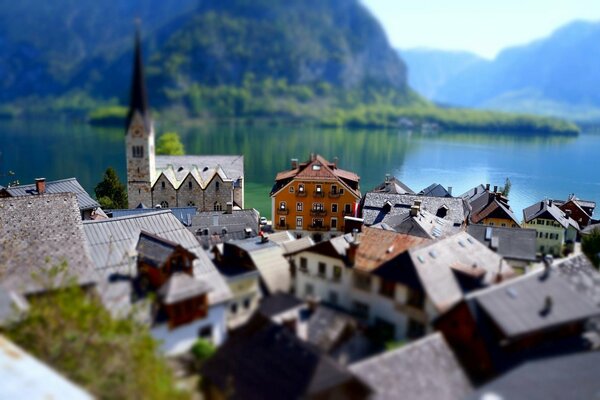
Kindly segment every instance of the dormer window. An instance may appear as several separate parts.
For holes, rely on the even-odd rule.
[[[317,171],[319,171],[321,168],[322,167],[318,164],[314,164],[312,167],[312,170]]]

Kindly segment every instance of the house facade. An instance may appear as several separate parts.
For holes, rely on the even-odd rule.
[[[536,243],[538,252],[544,254],[551,254],[555,256],[561,256],[565,249],[565,245],[571,245],[576,241],[578,233],[580,229],[578,223],[557,206],[552,200],[544,200],[533,205],[523,210],[524,218],[522,227],[526,228],[535,229],[537,233]]]
[[[139,34],[136,38],[134,64],[129,111],[127,118],[127,128],[125,137],[127,168],[127,185],[129,208],[134,208],[142,204],[148,207],[161,206],[162,208],[192,206],[202,211],[224,210],[228,201],[240,208],[244,208],[244,173],[243,156],[198,156],[194,155],[176,156],[155,155],[155,134],[153,121],[150,114],[144,75]]]
[[[298,237],[310,235],[316,242],[337,236],[344,231],[344,217],[353,215],[355,207],[361,196],[358,175],[338,168],[337,161],[332,163],[320,156],[313,154],[307,162],[300,163],[296,160],[292,160],[291,169],[277,174],[274,187],[271,192],[273,226],[275,230],[290,230]]]

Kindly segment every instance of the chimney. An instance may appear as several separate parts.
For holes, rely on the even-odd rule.
[[[316,160],[316,156],[315,153],[311,153],[310,156],[310,161],[314,161]]]
[[[385,181],[386,183],[390,181],[390,179],[391,175],[389,174],[385,174]]]
[[[450,195],[451,197],[452,195],[452,190],[453,190],[452,186],[449,186],[447,190]]]
[[[36,178],[35,180],[36,190],[38,193],[39,194],[44,194],[46,189],[45,182],[46,179],[44,178]]]
[[[498,191],[498,187],[499,186],[495,185],[493,191],[495,193],[499,192]]]
[[[475,187],[474,192],[474,194],[477,194],[478,192],[478,187]]]
[[[546,296],[544,300],[544,305],[542,309],[540,311],[540,315],[542,316],[546,316],[551,312],[553,304],[553,300],[551,296]]]
[[[226,214],[232,214],[233,208],[233,203],[231,202],[227,202],[226,205]]]
[[[294,158],[292,159],[291,160],[291,169],[297,169],[298,167],[298,159]]]
[[[338,157],[334,157],[333,161],[334,167],[335,168],[337,168],[338,161],[339,161]]]
[[[550,199],[548,201],[548,206],[551,207],[553,206],[553,201],[554,200]]]
[[[490,184],[488,184],[490,183],[486,184],[486,189],[484,190],[489,191],[490,189]]]
[[[354,266],[356,257],[356,254],[359,244],[358,238],[356,237],[354,231],[353,234],[354,239],[353,241],[349,243],[349,248],[347,249],[347,253],[348,263],[352,266]]]

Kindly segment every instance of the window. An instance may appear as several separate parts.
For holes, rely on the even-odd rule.
[[[324,204],[322,203],[313,203],[312,208],[313,211],[320,212],[324,211]]]
[[[330,291],[328,297],[328,301],[333,305],[337,305],[338,303],[338,293],[334,291]]]
[[[303,227],[303,218],[301,217],[297,217],[296,220],[296,228],[298,229],[302,229]]]
[[[495,223],[491,222],[490,221],[489,226],[494,226],[494,224]]]
[[[283,202],[280,202],[279,206],[280,210],[285,210],[286,208],[286,202],[282,201]]]
[[[545,236],[545,238],[548,239],[549,235],[546,231]]]
[[[165,189],[166,185],[164,181],[162,181],[161,184],[161,189]]]
[[[344,194],[344,190],[342,187],[340,190],[339,188],[339,193],[340,195]]]
[[[371,276],[366,274],[355,272],[354,275],[354,288],[366,291],[370,291],[371,285]]]
[[[338,207],[337,203],[333,203],[331,206],[331,212],[333,213],[337,213],[338,211]]]
[[[395,289],[395,283],[390,281],[382,280],[381,283],[380,290],[380,294],[384,297],[390,298],[394,299]]]
[[[232,314],[236,314],[237,312],[237,303],[233,303],[232,305],[231,303],[230,310]]]
[[[216,202],[215,202],[213,206],[214,211],[222,211],[222,207],[220,203]]]
[[[322,193],[322,186],[318,184],[316,186],[316,192],[318,193]]]
[[[144,150],[143,151],[143,146],[132,146],[132,156],[135,158],[142,158]]]
[[[303,271],[307,271],[307,259],[304,257],[300,257],[300,270]]]
[[[313,219],[313,227],[318,228],[322,228],[323,226],[323,219],[318,218],[314,218],[316,219]]]
[[[169,206],[168,202],[167,201],[163,201],[160,204],[162,209],[163,208],[168,208]]]
[[[251,305],[251,299],[248,298],[243,301],[243,305],[245,309],[249,309]]]
[[[220,183],[218,181],[216,182],[215,183],[215,190],[218,191],[219,191],[220,187]]]
[[[408,288],[407,300],[407,304],[414,307],[421,309],[422,309],[425,303],[425,297],[423,292],[421,291]]]
[[[304,186],[304,184],[299,184],[298,187],[298,191],[301,193],[303,193],[305,189]]]
[[[506,224],[505,223],[501,223],[502,228],[503,227],[506,227]]]
[[[318,265],[318,273],[319,277],[324,278],[326,277],[326,264],[322,262],[319,262]]]
[[[351,204],[345,204],[344,207],[344,213],[349,214],[351,213]]]
[[[339,281],[341,280],[342,272],[342,268],[339,266],[334,266],[333,269],[333,280],[335,281]]]
[[[547,226],[551,225],[551,221],[547,220],[546,223]]]
[[[368,304],[356,301],[354,301],[353,304],[353,310],[355,315],[359,318],[364,319],[368,319],[369,313],[369,308]]]
[[[337,218],[331,218],[331,229],[337,229]]]
[[[289,192],[292,193],[294,193],[294,187],[292,186],[289,187]]]
[[[335,195],[336,193],[337,195],[338,190],[337,185],[332,185],[331,188],[331,193]]]
[[[208,326],[199,329],[198,336],[201,338],[209,340],[209,341],[212,340],[212,326]]]
[[[195,203],[193,201],[189,201],[187,204],[188,207],[195,207]]]
[[[297,202],[297,206],[296,208],[298,212],[302,212],[303,210],[303,203],[301,202]]]
[[[188,183],[188,187],[190,190],[194,187],[193,186],[191,179]]]
[[[280,217],[279,220],[279,227],[282,228],[286,228],[286,218],[284,217]]]
[[[306,283],[305,288],[305,295],[308,296],[312,296],[314,292],[314,290],[312,284],[308,283]]]

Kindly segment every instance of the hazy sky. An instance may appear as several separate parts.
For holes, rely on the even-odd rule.
[[[576,19],[600,20],[600,0],[418,0],[361,0],[383,24],[392,46],[403,49],[421,47],[455,50],[467,50],[491,59],[502,49],[508,46],[527,43],[532,40],[546,36],[558,27]]]

